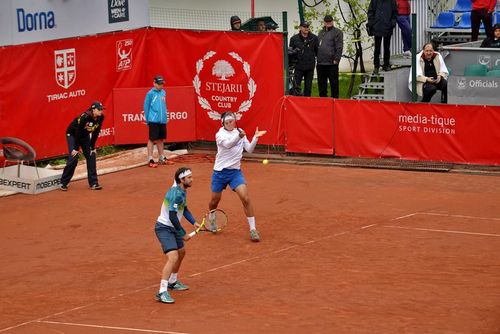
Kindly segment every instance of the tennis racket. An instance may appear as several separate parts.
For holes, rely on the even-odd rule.
[[[215,209],[209,211],[203,218],[202,222],[198,228],[194,231],[189,234],[190,238],[200,232],[209,232],[216,233],[221,231],[227,225],[228,219],[227,215],[223,210],[219,209]]]

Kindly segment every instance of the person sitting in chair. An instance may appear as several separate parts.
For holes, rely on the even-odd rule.
[[[480,47],[485,48],[500,48],[500,23],[498,23],[494,25],[493,30],[493,38],[488,37],[484,39]]]
[[[439,89],[442,93],[441,98],[441,103],[447,103],[447,80],[449,72],[440,53],[434,51],[433,43],[426,43],[424,46],[422,51],[416,56],[418,61],[416,70],[417,90],[417,95],[422,96],[421,102],[430,102],[432,98]],[[409,87],[412,91],[412,76],[410,70],[409,83]]]

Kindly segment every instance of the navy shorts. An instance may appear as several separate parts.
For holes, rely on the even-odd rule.
[[[178,235],[174,227],[168,226],[159,222],[156,222],[155,227],[155,233],[162,247],[162,249],[165,254],[172,250],[176,250],[180,249],[184,247],[184,242],[181,236]]]
[[[211,188],[212,192],[219,193],[225,189],[228,184],[233,191],[241,184],[246,184],[244,177],[240,169],[224,169],[221,171],[213,171],[211,183]]]
[[[149,140],[154,141],[161,139],[166,139],[166,124],[154,123],[150,123],[148,124],[149,132]]]

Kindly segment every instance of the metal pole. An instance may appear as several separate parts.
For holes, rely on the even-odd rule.
[[[287,17],[287,13],[286,11],[282,12],[283,35],[283,46],[284,68],[284,87],[285,95],[288,95],[289,91],[289,86],[288,81],[289,83],[288,62],[288,42]]]
[[[299,17],[299,23],[303,21],[304,21],[304,16],[303,3],[302,1],[304,0],[298,0]]]
[[[255,0],[251,0],[251,17],[254,18],[255,16]]]
[[[412,19],[412,51],[411,49],[412,55],[412,65],[411,69],[412,69],[411,73],[412,77],[412,100],[413,102],[417,102],[417,89],[416,74],[417,58],[416,60],[417,52],[417,45],[416,47],[417,39],[417,26],[416,13],[412,13],[411,15]]]

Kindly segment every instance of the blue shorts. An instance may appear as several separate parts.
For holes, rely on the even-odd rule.
[[[219,193],[225,189],[227,185],[231,185],[230,186],[233,191],[241,184],[246,184],[244,177],[240,169],[224,169],[221,171],[213,171],[211,183],[211,188],[212,192]]]
[[[160,243],[165,254],[172,250],[176,250],[180,249],[184,247],[184,242],[181,236],[178,235],[174,227],[168,226],[159,222],[156,222],[155,227],[155,233]]]

